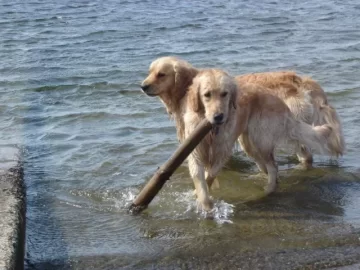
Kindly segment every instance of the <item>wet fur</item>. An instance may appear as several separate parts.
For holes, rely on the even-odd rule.
[[[271,72],[247,74],[238,76],[236,78],[239,83],[254,83],[262,86],[269,90],[270,92],[283,100],[297,119],[309,124],[317,126],[326,124],[330,125],[333,131],[328,140],[331,145],[332,152],[331,154],[335,156],[343,155],[345,148],[345,144],[342,129],[341,121],[335,109],[330,105],[328,103],[326,95],[324,91],[319,84],[309,77],[300,77],[295,72],[287,71],[280,71],[278,72]],[[297,153],[299,160],[305,164],[312,164],[312,154],[303,149]]]
[[[142,82],[142,86],[147,85],[150,87],[144,92],[151,96],[158,96],[166,108],[167,112],[170,116],[176,122],[177,134],[179,140],[184,137],[184,129],[183,118],[182,116],[184,112],[184,96],[186,95],[188,88],[191,84],[193,79],[199,71],[193,67],[187,62],[174,57],[163,57],[157,59],[151,63],[149,70],[149,74],[146,79]],[[164,76],[158,76],[160,75],[166,75]]]
[[[236,79],[240,84],[251,83],[260,85],[265,92],[275,95],[283,100],[297,119],[316,126],[326,124],[330,125],[333,131],[330,135],[329,139],[330,149],[332,149],[332,155],[337,156],[342,155],[345,150],[345,144],[340,120],[336,111],[328,102],[324,91],[318,83],[308,77],[300,77],[295,72],[289,71],[279,71],[277,72],[254,73],[237,76]],[[146,93],[152,95],[159,96],[166,108],[169,115],[175,120],[176,124],[178,137],[180,141],[184,134],[184,126],[182,117],[184,105],[184,97],[194,77],[198,74],[199,70],[195,68],[185,61],[174,57],[161,57],[152,62],[149,71],[148,77],[143,81],[142,85],[150,85],[151,93]],[[312,162],[312,154],[306,150],[306,147],[302,147],[297,153],[299,160],[308,167]],[[165,77],[158,77],[159,73],[167,74]]]
[[[224,123],[215,127],[198,145],[188,158],[189,171],[194,183],[197,199],[200,207],[209,211],[212,207],[212,202],[209,195],[209,188],[217,175],[225,163],[231,155],[234,144],[239,135],[236,111],[237,95],[237,86],[235,81],[225,73],[219,70],[208,70],[200,71],[194,79],[193,83],[190,87],[186,98],[184,119],[185,135],[181,140],[190,135],[197,126],[204,118],[213,123],[214,121],[213,116],[219,113],[224,113]],[[212,98],[204,102],[204,97],[203,95],[205,90],[211,90],[213,94]],[[219,92],[227,90],[228,94],[226,97],[221,97]]]
[[[327,139],[332,130],[328,125],[313,127],[296,119],[283,101],[277,97],[268,93],[267,90],[258,85],[246,83],[242,84],[220,70],[209,69],[199,72],[193,81],[186,96],[186,108],[184,116],[185,137],[189,135],[204,118],[213,123],[212,115],[216,115],[219,111],[224,112],[226,119],[218,128],[216,134],[212,133],[206,136],[188,158],[190,174],[194,182],[198,203],[204,210],[211,210],[212,204],[209,193],[209,188],[218,173],[231,155],[233,146],[238,138],[244,151],[255,160],[260,170],[268,175],[268,184],[265,193],[272,193],[277,187],[277,167],[274,155],[275,148],[285,141],[298,147],[305,144],[307,148],[322,154],[330,154],[327,143]],[[219,95],[208,101],[203,94],[210,90],[216,93],[225,89],[231,93],[229,100],[222,99]],[[227,83],[219,83],[223,80]]]
[[[189,156],[189,168],[193,179],[202,179],[194,183],[198,199],[203,208],[208,209],[212,206],[207,187],[211,187],[216,175],[231,154],[235,141],[239,136],[239,141],[244,151],[255,160],[260,170],[268,175],[268,194],[276,189],[277,169],[273,151],[278,144],[284,141],[290,142],[297,147],[299,159],[303,162],[307,162],[312,159],[310,148],[321,154],[327,154],[342,153],[343,148],[341,142],[342,135],[340,123],[334,109],[329,111],[332,113],[315,113],[317,104],[323,106],[328,106],[325,95],[320,86],[310,79],[304,79],[291,72],[275,72],[268,76],[251,74],[246,78],[242,76],[236,78],[237,82],[236,102],[231,102],[234,108],[228,110],[237,112],[229,115],[230,122],[220,127],[216,136],[214,132],[208,135],[196,152],[196,158]],[[166,107],[168,113],[175,120],[178,139],[182,141],[198,121],[202,119],[205,105],[199,101],[199,92],[194,90],[197,83],[194,78],[206,71],[197,70],[185,61],[172,57],[163,57],[156,60],[151,64],[148,77],[142,82],[142,88],[146,88],[145,93],[151,96],[158,96]],[[328,125],[312,127],[305,123],[328,123]],[[231,125],[233,117],[237,118],[235,128]],[[193,112],[193,119],[189,118],[189,107]]]

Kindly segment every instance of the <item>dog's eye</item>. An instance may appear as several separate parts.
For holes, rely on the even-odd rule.
[[[211,97],[211,93],[209,92],[207,92],[203,95],[207,98],[210,98]]]
[[[159,72],[157,75],[158,78],[166,76],[165,75],[165,73],[163,73]]]
[[[223,92],[222,94],[221,92],[221,97],[226,97],[228,93],[229,92]]]

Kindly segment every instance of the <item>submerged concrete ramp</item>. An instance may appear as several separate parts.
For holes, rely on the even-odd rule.
[[[25,198],[25,189],[23,179],[23,170],[18,149],[14,147],[0,147],[0,269],[24,269],[25,230],[25,215],[26,211]]]

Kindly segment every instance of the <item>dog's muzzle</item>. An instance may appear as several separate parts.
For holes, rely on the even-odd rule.
[[[219,114],[215,114],[213,118],[214,122],[214,124],[219,125],[221,125],[223,122],[224,118],[224,114],[222,113],[217,113]]]
[[[146,93],[150,87],[150,85],[142,84],[141,87],[142,90]]]
[[[142,83],[141,88],[145,94],[147,94],[149,96],[156,96],[156,94],[150,92],[151,88],[149,84],[148,85],[144,84],[143,85]]]

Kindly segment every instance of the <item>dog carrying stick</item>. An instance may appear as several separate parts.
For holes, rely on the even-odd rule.
[[[165,183],[188,156],[196,147],[200,142],[208,133],[212,128],[212,124],[205,119],[196,127],[196,128],[190,135],[178,148],[175,152],[166,163],[161,166],[149,181],[138,195],[129,208],[129,212],[135,214],[139,213],[147,207],[160,190]]]

